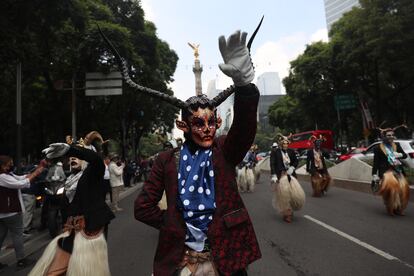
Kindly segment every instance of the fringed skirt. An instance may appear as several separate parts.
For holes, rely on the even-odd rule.
[[[237,184],[240,192],[253,192],[255,187],[255,182],[256,182],[254,170],[251,168],[244,166],[242,168],[238,168],[237,171]]]
[[[279,181],[279,182],[275,184],[274,193],[272,203],[273,207],[281,213],[285,212],[287,210],[291,210],[295,211],[300,210],[303,206],[305,202],[305,194],[303,189],[295,177],[290,176],[290,182],[287,175],[283,175]]]
[[[314,196],[318,197],[322,195],[322,193],[327,191],[329,187],[331,182],[331,178],[329,174],[316,171],[311,177],[311,182],[313,190],[313,196]]]
[[[75,233],[73,249],[69,262],[66,276],[111,276],[108,260],[108,253],[106,240],[102,231],[97,235],[92,237],[85,234],[83,230]],[[53,239],[46,248],[43,254],[29,274],[29,276],[43,276],[47,275],[49,267],[54,259],[57,249],[59,239],[70,235],[70,231],[66,231]]]
[[[390,214],[402,214],[403,211],[407,206],[409,199],[410,192],[408,183],[406,179],[403,174],[399,173],[390,170],[383,174],[383,177],[381,181],[381,186],[378,194],[382,196],[387,209]]]

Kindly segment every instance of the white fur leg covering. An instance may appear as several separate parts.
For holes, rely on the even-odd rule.
[[[69,236],[69,232],[65,232],[57,236],[49,243],[40,259],[38,260],[36,264],[28,275],[31,276],[42,276],[46,275],[47,271],[48,271],[49,267],[54,259],[58,245],[57,241],[61,238]]]
[[[253,170],[254,169],[248,168],[246,170],[246,176],[247,188],[249,192],[253,192],[255,187],[255,176]]]
[[[241,192],[245,192],[247,190],[246,169],[244,166],[243,168],[239,169],[238,172],[238,177],[239,183],[238,181],[239,188]]]
[[[96,237],[91,238],[87,236],[82,231],[76,233],[74,242],[74,246],[72,254],[69,263],[67,272],[66,276],[110,276],[110,273],[108,259],[107,244],[103,233],[101,233]]]
[[[274,196],[272,202],[273,207],[281,213],[291,208],[290,203],[290,198],[291,200],[290,193],[290,185],[287,177],[285,176],[280,179],[279,178],[279,182],[275,184],[275,189]]]
[[[305,194],[303,189],[295,177],[291,176],[291,181],[289,182],[287,175],[281,177],[278,184],[276,184],[274,195],[272,202],[273,207],[281,213],[289,209],[296,211],[301,209],[305,202]]]
[[[290,204],[292,208],[292,210],[296,211],[301,209],[303,206],[305,202],[305,193],[303,189],[295,177],[291,176],[290,186],[291,192],[291,199]]]

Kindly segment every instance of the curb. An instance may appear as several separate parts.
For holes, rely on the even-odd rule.
[[[356,181],[344,179],[332,178],[332,186],[335,187],[354,191],[366,193],[373,194],[371,188],[371,184],[367,182]],[[298,180],[308,182],[310,183],[310,179],[309,175],[298,174],[297,176]],[[409,201],[414,203],[414,187],[410,186],[410,197]]]

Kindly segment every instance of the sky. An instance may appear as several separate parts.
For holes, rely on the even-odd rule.
[[[151,21],[156,25],[158,37],[168,43],[171,49],[175,51],[179,58],[173,81],[170,85],[176,97],[185,100],[191,96],[195,95],[195,80],[192,68],[194,61],[193,50],[188,46],[188,42],[199,44],[200,61],[203,67],[202,80],[202,89],[205,94],[209,81],[216,79],[217,88],[224,89],[232,84],[232,80],[220,72],[218,66],[222,61],[218,46],[218,38],[221,34],[227,37],[237,30],[246,31],[249,38],[259,22],[262,15],[265,16],[262,26],[253,43],[251,50],[252,59],[255,67],[256,77],[265,72],[278,72],[281,80],[289,74],[289,62],[302,53],[308,43],[321,40],[327,41],[327,32],[323,0],[261,0],[251,1],[243,0],[211,0],[207,1],[185,0],[140,0],[145,13],[145,19]]]

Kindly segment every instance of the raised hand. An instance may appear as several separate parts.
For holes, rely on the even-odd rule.
[[[52,143],[54,144],[50,144],[48,148],[46,148],[43,150],[42,151],[46,156],[49,159],[53,159],[65,155],[67,151],[68,151],[70,147],[68,144],[64,143]]]
[[[254,70],[249,51],[246,45],[246,41],[247,33],[245,32],[241,33],[239,30],[234,33],[226,40],[224,36],[219,36],[219,47],[224,63],[220,64],[219,65],[220,70],[225,74],[233,79],[234,84],[237,86],[244,86],[252,82],[254,78]]]

